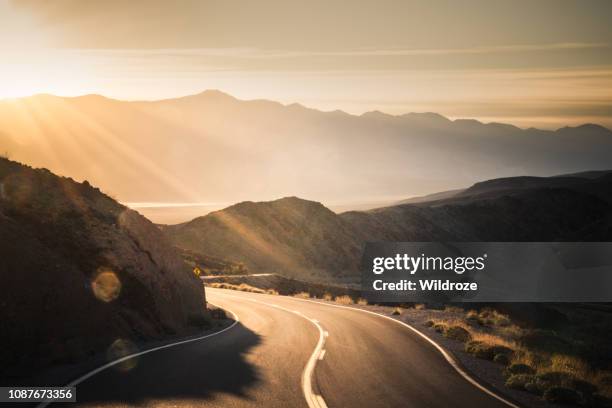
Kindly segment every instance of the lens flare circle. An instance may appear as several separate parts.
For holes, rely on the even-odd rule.
[[[99,300],[107,303],[116,299],[120,294],[122,285],[115,272],[108,268],[104,267],[100,267],[97,271],[95,278],[91,281],[91,288],[95,297]]]

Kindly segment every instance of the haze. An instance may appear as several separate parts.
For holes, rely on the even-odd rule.
[[[13,97],[44,93],[73,96],[94,93],[121,99],[160,99],[192,94],[205,89],[219,89],[242,99],[264,98],[287,103],[297,102],[321,110],[340,109],[357,115],[372,109],[394,114],[431,111],[453,118],[465,117],[548,128],[592,122],[612,127],[612,33],[608,27],[612,16],[612,4],[608,1],[465,1],[459,6],[455,1],[386,1],[363,3],[344,1],[289,2],[285,1],[242,2],[230,1],[122,1],[86,2],[75,0],[41,1],[0,1],[0,75],[2,79],[0,97]]]

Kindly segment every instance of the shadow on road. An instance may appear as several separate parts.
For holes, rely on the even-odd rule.
[[[239,323],[235,327],[217,336],[140,356],[130,366],[114,367],[96,375],[77,386],[77,399],[79,403],[110,403],[115,402],[130,405],[162,403],[166,400],[204,400],[209,399],[220,393],[230,393],[247,399],[246,390],[259,381],[256,368],[245,360],[250,350],[261,342],[261,337]]]

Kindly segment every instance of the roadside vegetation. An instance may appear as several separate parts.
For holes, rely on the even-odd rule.
[[[592,311],[573,306],[557,306],[553,315],[537,321],[527,322],[513,314],[490,307],[468,310],[455,306],[416,304],[402,304],[389,309],[387,313],[401,320],[417,318],[429,328],[450,340],[461,343],[464,352],[478,359],[488,360],[497,364],[506,387],[521,392],[529,393],[548,402],[562,405],[592,407],[612,407],[612,345],[609,339],[612,328],[609,315],[612,310]],[[367,300],[353,295],[339,294],[328,291],[296,290],[288,294],[297,298],[322,300],[339,304],[364,306],[368,305]],[[257,293],[279,294],[275,289],[263,289],[248,284],[211,283],[207,286]]]
[[[237,285],[226,283],[211,283],[206,286],[215,288],[235,290],[239,291],[264,294],[278,295],[277,291],[273,289],[263,289],[248,285],[244,283]]]
[[[464,311],[458,308],[447,307],[443,313],[439,313],[441,317],[428,319],[424,324],[445,337],[464,343],[464,350],[475,357],[492,361],[499,364],[505,378],[507,387],[536,395],[551,403],[592,407],[612,407],[612,372],[598,367],[599,360],[589,361],[590,354],[583,346],[597,343],[597,341],[583,342],[569,323],[565,332],[522,327],[517,324],[507,315],[491,308]]]

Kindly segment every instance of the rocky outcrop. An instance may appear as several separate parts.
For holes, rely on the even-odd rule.
[[[204,293],[201,283],[184,263],[174,248],[169,245],[160,230],[144,217],[118,203],[87,183],[77,183],[70,179],[58,177],[44,169],[34,169],[0,158],[0,329],[4,344],[0,351],[0,374],[4,376],[19,374],[19,370],[29,370],[54,363],[76,361],[107,348],[118,339],[134,342],[141,340],[191,332],[206,323]]]

